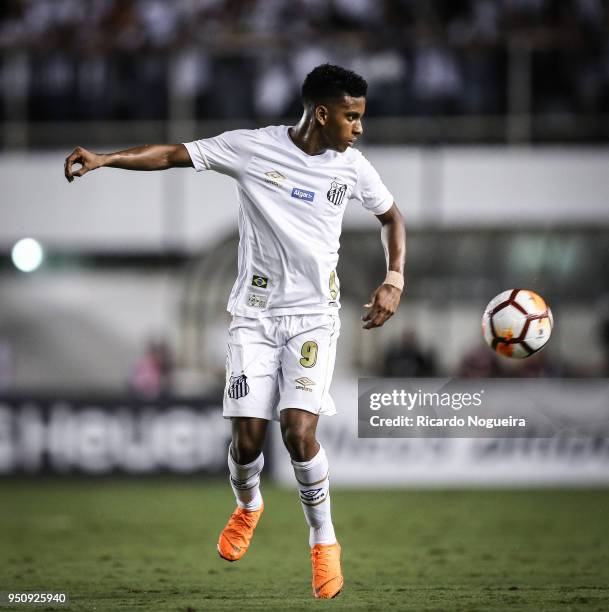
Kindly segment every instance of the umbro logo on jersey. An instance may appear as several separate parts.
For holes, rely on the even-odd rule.
[[[316,384],[314,381],[307,377],[301,377],[294,380],[297,384],[295,388],[298,390],[300,390],[312,392],[312,389],[310,388]]]
[[[268,183],[279,187],[281,183],[286,177],[277,171],[273,170],[265,173],[265,177],[264,181]]]
[[[249,393],[249,386],[247,383],[247,376],[243,374],[238,376],[231,376],[229,380],[228,389],[228,396],[232,399],[239,399],[245,396]]]
[[[262,276],[254,275],[253,274],[252,281],[252,286],[254,286],[260,288],[267,288],[268,286],[268,278]]]
[[[314,192],[294,187],[292,190],[291,197],[298,199],[307,201],[312,202],[314,201],[315,194]]]
[[[347,185],[336,180],[332,180],[330,188],[327,194],[327,198],[331,203],[337,207],[341,205],[344,199],[347,189]]]

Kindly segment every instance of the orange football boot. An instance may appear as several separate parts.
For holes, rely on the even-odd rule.
[[[311,556],[313,575],[312,588],[313,586],[313,593],[316,598],[330,599],[336,597],[340,592],[343,586],[344,581],[341,569],[340,559],[341,549],[340,544],[337,542],[330,545],[317,544],[311,548]]]
[[[221,533],[217,545],[217,549],[221,557],[226,560],[231,562],[239,560],[246,552],[250,544],[255,529],[262,514],[265,506],[263,504],[259,510],[250,511],[237,507],[229,519],[227,524]]]

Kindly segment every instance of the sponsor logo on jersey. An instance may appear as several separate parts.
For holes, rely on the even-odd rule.
[[[307,392],[312,392],[312,388],[308,388],[313,386],[317,383],[307,377],[301,377],[294,380],[297,384],[295,388],[298,390],[309,391]]]
[[[262,308],[260,309],[266,308],[267,304],[267,296],[253,293],[249,293],[247,297],[247,302],[248,306],[256,308]]]
[[[291,197],[298,199],[307,201],[312,202],[314,201],[315,194],[314,192],[305,190],[300,188],[294,187],[292,190]]]
[[[249,387],[246,375],[242,374],[238,376],[231,376],[229,380],[228,389],[228,396],[233,399],[239,399],[245,396],[249,393]]]
[[[267,288],[268,286],[268,278],[266,277],[261,276],[257,275],[253,275],[251,285],[260,288]]]
[[[347,190],[347,185],[343,183],[340,183],[336,178],[332,180],[329,191],[327,193],[327,198],[329,202],[338,207],[342,204]]]
[[[276,186],[280,186],[282,181],[285,180],[286,177],[279,172],[275,170],[265,173],[264,181],[268,183]]]

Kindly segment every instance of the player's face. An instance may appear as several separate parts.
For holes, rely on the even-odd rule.
[[[340,101],[330,102],[322,107],[318,107],[318,111],[325,107],[323,127],[323,131],[326,147],[343,153],[349,147],[354,145],[358,138],[363,133],[362,120],[365,110],[365,98],[345,96]]]

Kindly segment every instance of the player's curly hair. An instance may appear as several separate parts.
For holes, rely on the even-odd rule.
[[[367,92],[368,85],[364,78],[354,72],[332,64],[327,63],[315,67],[306,77],[303,84],[301,93],[303,104],[307,105],[330,99],[339,99],[346,95],[353,97],[365,97]]]

